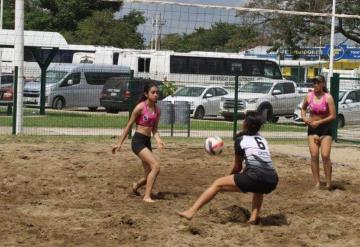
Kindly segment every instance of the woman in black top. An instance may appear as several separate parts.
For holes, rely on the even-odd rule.
[[[278,181],[277,173],[272,164],[271,158],[267,142],[258,132],[262,125],[262,118],[257,112],[251,111],[246,114],[243,124],[243,131],[238,134],[235,143],[235,161],[230,175],[215,180],[211,186],[205,191],[202,194],[188,210],[181,212],[177,212],[180,216],[190,220],[202,206],[214,198],[217,193],[221,191],[240,192],[253,192],[252,209],[251,216],[248,222],[250,224],[259,224],[259,215],[263,199],[263,194],[267,194],[271,192],[276,188]],[[242,162],[245,161],[246,166],[243,168]]]

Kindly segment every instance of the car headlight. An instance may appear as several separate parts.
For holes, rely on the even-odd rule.
[[[253,104],[257,102],[258,98],[254,98],[252,99],[245,99],[245,102],[249,104]]]

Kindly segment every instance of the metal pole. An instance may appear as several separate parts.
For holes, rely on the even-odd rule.
[[[0,29],[3,29],[3,0],[1,0],[0,15]],[[2,48],[0,48],[0,80],[1,82],[2,70]]]
[[[0,15],[0,29],[3,29],[3,0],[1,0],[1,4]]]
[[[238,102],[238,89],[239,75],[236,75],[235,78],[235,96],[234,103],[233,124],[233,139],[235,140],[236,135],[237,131],[237,118]]]
[[[330,54],[329,71],[327,81],[330,82],[330,78],[333,76],[333,72],[334,54],[334,42],[335,24],[335,16],[336,0],[333,0],[332,10],[331,27],[330,47]]]
[[[16,123],[16,134],[21,134],[23,130],[23,91],[24,75],[23,77],[24,71],[24,64],[23,60],[24,58],[24,0],[16,0],[15,5],[15,33],[14,56],[14,62],[18,69],[18,77],[17,96]]]
[[[17,94],[14,94],[13,97],[13,104],[12,121],[12,134],[15,135],[16,133],[16,122],[17,102]],[[17,83],[18,75],[18,69],[19,68],[15,67],[15,72],[14,76],[13,89],[14,92],[17,92],[17,88],[18,82]]]

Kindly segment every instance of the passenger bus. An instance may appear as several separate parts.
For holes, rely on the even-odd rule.
[[[204,52],[194,52],[183,53],[171,51],[155,51],[125,50],[120,52],[118,64],[125,66],[130,66],[134,71],[136,77],[148,77],[155,80],[172,81],[179,86],[195,84],[217,85],[232,89],[234,88],[235,74],[239,74],[239,85],[243,84],[248,81],[252,80],[271,79],[283,79],[280,68],[274,60],[268,59],[245,57],[236,53]]]

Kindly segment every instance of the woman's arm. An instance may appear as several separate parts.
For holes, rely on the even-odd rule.
[[[155,139],[157,143],[159,149],[163,149],[165,146],[163,142],[160,137],[160,135],[158,131],[158,126],[161,114],[161,112],[159,108],[158,110],[158,116],[156,121],[153,127],[152,132]]]
[[[306,111],[309,104],[308,103],[308,95],[304,98],[303,103],[301,109],[301,117],[304,123],[306,124],[310,124],[310,119],[306,117]]]
[[[235,158],[233,167],[230,174],[235,174],[241,172],[242,168],[243,168],[242,164],[243,160],[243,157],[238,155],[235,155]]]
[[[142,109],[142,105],[140,104],[138,104],[134,109],[127,124],[122,133],[119,137],[118,142],[113,146],[112,151],[114,154],[117,150],[118,152],[121,148],[121,146],[125,140],[132,126],[136,120],[136,119],[141,113]]]

